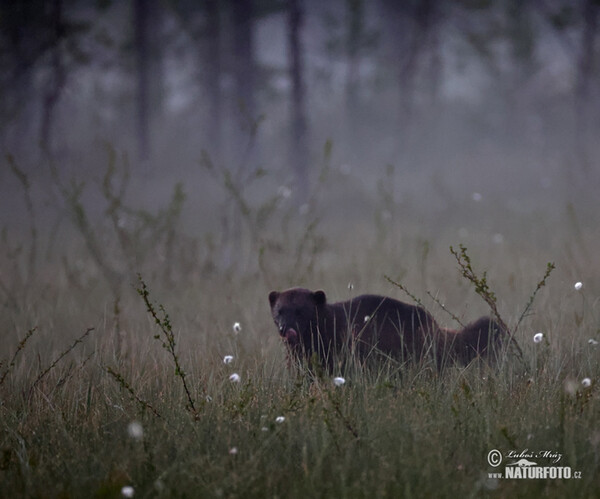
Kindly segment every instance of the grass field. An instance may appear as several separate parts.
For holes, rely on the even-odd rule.
[[[349,225],[319,214],[332,211],[333,195],[322,195],[298,215],[284,204],[287,193],[252,204],[253,195],[227,185],[230,203],[218,211],[227,240],[189,236],[177,196],[153,218],[127,208],[105,188],[106,211],[94,223],[81,198],[71,192],[63,192],[74,230],[62,232],[50,258],[41,255],[50,243],[33,217],[31,235],[2,239],[2,305],[0,387],[0,497],[11,497],[323,497],[600,497],[600,270],[594,248],[600,247],[600,233],[566,206],[553,218],[531,213],[507,222],[502,208],[491,206],[478,217],[458,205],[454,221],[421,223],[414,212],[387,210],[385,195],[369,206],[363,219]],[[440,304],[465,322],[491,312],[448,249],[464,243],[477,277],[484,276],[504,321],[513,329],[524,356],[521,360],[511,348],[498,366],[453,367],[440,375],[429,367],[390,363],[366,370],[351,364],[342,372],[316,376],[287,368],[285,352],[269,314],[268,291],[298,285],[325,289],[331,301],[367,292],[384,294],[408,301],[412,299],[383,277],[390,276],[421,300],[443,326],[457,326]],[[571,479],[509,479],[489,477],[517,460],[513,453],[543,466],[570,467]],[[494,448],[502,453],[502,465],[494,469],[487,460]],[[557,267],[536,290],[550,261]],[[142,276],[151,310],[145,305],[138,273]],[[340,387],[333,383],[334,375],[346,379]]]

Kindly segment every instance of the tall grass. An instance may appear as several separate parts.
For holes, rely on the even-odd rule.
[[[154,213],[133,208],[124,181],[117,189],[117,160],[114,156],[99,188],[108,207],[97,220],[87,211],[82,190],[61,190],[78,238],[62,249],[65,259],[43,260],[38,228],[35,242],[24,239],[22,247],[35,243],[36,261],[31,264],[31,251],[14,252],[2,246],[2,284],[3,318],[0,363],[0,495],[4,497],[119,497],[123,486],[133,486],[136,497],[516,497],[597,497],[600,492],[600,350],[598,269],[572,258],[579,244],[566,226],[549,234],[548,247],[573,247],[573,252],[536,251],[517,237],[499,244],[482,228],[463,240],[450,228],[427,240],[417,226],[394,225],[386,213],[395,206],[389,191],[371,211],[376,223],[355,223],[353,231],[340,231],[337,221],[324,215],[334,209],[328,196],[318,192],[301,211],[279,194],[262,200],[216,164],[209,167],[231,203],[222,223],[239,229],[243,265],[232,265],[210,249],[216,238],[196,239],[182,229],[184,195],[176,190],[165,208]],[[338,375],[347,381],[336,387],[331,375],[315,375],[287,366],[285,353],[269,315],[268,290],[300,284],[324,288],[333,300],[365,292],[377,292],[403,298],[384,276],[404,284],[440,321],[468,321],[490,310],[476,295],[477,282],[512,332],[525,362],[512,351],[495,367],[477,363],[440,372],[430,368],[386,362],[364,369],[350,362]],[[560,464],[582,473],[579,480],[508,480],[491,478],[487,455],[491,450],[560,452]],[[469,247],[468,261],[459,266],[448,249],[459,242]],[[322,175],[327,177],[331,144],[326,146]],[[598,245],[598,234],[591,233],[581,245]],[[486,272],[463,278],[466,265]],[[554,260],[556,269],[549,278],[548,260]],[[256,174],[254,182],[266,181],[268,175]],[[544,334],[541,343],[532,341],[537,332]]]

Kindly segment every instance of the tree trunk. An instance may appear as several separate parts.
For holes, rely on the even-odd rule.
[[[598,29],[598,20],[600,8],[596,0],[586,0],[583,11],[584,25],[582,36],[580,53],[578,65],[578,74],[575,93],[575,120],[576,154],[579,160],[580,169],[579,173],[580,181],[586,182],[590,172],[590,156],[589,149],[592,138],[592,126],[593,100],[591,92],[591,82],[594,71],[594,47]]]
[[[149,104],[150,82],[150,72],[149,29],[149,12],[147,0],[135,0],[134,5],[135,45],[137,68],[137,97],[136,120],[136,131],[138,154],[138,158],[143,161],[147,161],[150,157],[149,144]]]
[[[348,33],[346,46],[348,61],[348,69],[346,75],[346,106],[347,116],[346,120],[347,134],[347,138],[352,144],[356,139],[356,125],[359,121],[358,111],[359,107],[360,65],[360,49],[363,42],[364,30],[364,4],[363,0],[347,0],[348,24]]]
[[[288,35],[290,66],[290,76],[292,85],[291,147],[291,163],[296,177],[298,196],[301,202],[305,202],[309,194],[308,177],[308,131],[305,101],[305,90],[303,78],[304,69],[303,62],[303,52],[301,40],[301,32],[303,23],[304,11],[302,0],[289,0],[288,7]]]
[[[208,95],[209,103],[209,109],[205,126],[209,145],[208,150],[214,160],[219,161],[221,157],[222,112],[221,104],[222,100],[220,82],[222,69],[220,35],[221,30],[219,0],[206,0],[205,5],[207,22],[206,31],[207,35],[206,52],[204,59],[206,68],[205,83]]]
[[[252,0],[233,0],[234,55],[234,62],[235,82],[238,104],[242,117],[242,124],[244,128],[253,128],[256,110],[254,94],[255,78],[253,32],[252,28],[253,24],[253,4]]]
[[[52,73],[44,95],[40,135],[40,140],[43,153],[47,155],[52,154],[51,147],[51,136],[54,114],[61,93],[65,83],[66,76],[64,67],[61,56],[61,49],[60,44],[63,37],[63,27],[62,16],[63,12],[62,5],[62,0],[54,0],[52,3],[52,10],[51,19],[52,25],[51,62]]]

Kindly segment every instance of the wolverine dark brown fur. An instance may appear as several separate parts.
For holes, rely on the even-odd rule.
[[[374,295],[362,295],[347,301],[329,304],[323,291],[312,291],[301,288],[294,288],[281,292],[273,291],[269,294],[272,316],[282,338],[295,357],[310,359],[315,353],[323,365],[332,365],[333,357],[347,351],[356,352],[362,360],[372,355],[385,355],[402,361],[407,360],[420,361],[428,357],[434,360],[439,368],[449,361],[466,364],[478,357],[486,357],[497,352],[499,345],[506,333],[496,321],[483,317],[458,331],[441,328],[424,308],[386,297]]]

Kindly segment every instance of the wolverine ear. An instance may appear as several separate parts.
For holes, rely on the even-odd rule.
[[[280,294],[279,292],[275,291],[271,291],[269,294],[269,301],[272,308],[275,304]]]
[[[324,291],[320,290],[313,292],[314,301],[315,300],[316,305],[324,305],[326,302],[326,296]]]

